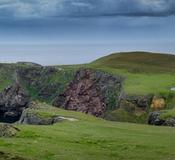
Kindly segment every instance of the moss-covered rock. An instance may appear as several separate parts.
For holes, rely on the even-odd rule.
[[[19,130],[20,132],[20,130],[12,125],[8,124],[2,124],[4,123],[0,124],[0,137],[12,137],[16,135]]]
[[[170,126],[175,127],[175,109],[171,109],[169,110],[155,111],[150,113],[149,116],[148,120],[148,124],[155,125]]]
[[[58,113],[59,112],[52,111],[52,110],[54,107],[47,106],[49,105],[44,106],[44,103],[31,102],[28,108],[24,110],[18,123],[21,124],[39,125],[51,125],[55,123],[61,122],[65,120],[71,121],[75,121],[77,120],[72,118],[60,116]]]
[[[108,120],[112,121],[125,122],[140,123],[146,123],[147,121],[147,113],[142,113],[144,114],[137,115],[133,113],[127,112],[126,110],[122,109],[116,109],[118,110],[110,111],[106,112],[104,116],[105,119]]]
[[[38,66],[19,66],[16,71],[16,78],[19,83],[23,85],[23,89],[24,87],[26,91],[27,90],[31,98],[34,100],[38,99],[42,101],[48,102],[50,103],[56,96],[57,95],[63,93],[64,89],[73,78],[74,74],[74,71],[64,70],[60,70],[60,69],[56,67],[46,66],[48,67]]]

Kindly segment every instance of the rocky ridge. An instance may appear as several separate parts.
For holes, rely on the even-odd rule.
[[[155,111],[163,109],[166,107],[166,99],[163,97],[157,97],[153,95],[140,96],[136,95],[125,95],[123,89],[123,85],[124,79],[119,76],[115,76],[104,72],[91,69],[81,69],[74,73],[68,73],[63,70],[65,69],[59,69],[55,67],[45,67],[38,65],[28,64],[27,67],[21,67],[19,66],[16,70],[16,74],[15,82],[11,85],[3,90],[0,94],[0,121],[3,122],[12,123],[17,121],[20,119],[20,124],[52,124],[57,122],[55,121],[61,121],[60,117],[55,115],[47,119],[40,117],[34,113],[29,113],[30,109],[26,109],[31,107],[29,103],[31,99],[41,100],[50,103],[52,100],[54,106],[63,108],[69,110],[79,111],[87,114],[91,114],[95,116],[105,118],[105,113],[111,111],[124,111],[137,118],[137,115],[142,115],[144,116],[149,114],[148,119],[148,123],[154,125],[167,125],[174,126],[174,118],[170,119],[166,121],[162,122],[158,115],[154,112],[150,114],[148,113],[152,110]],[[59,81],[53,78],[58,77]],[[114,114],[115,117],[119,115]],[[23,63],[19,65],[24,65]]]

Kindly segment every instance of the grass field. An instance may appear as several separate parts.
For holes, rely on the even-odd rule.
[[[122,75],[125,79],[124,90],[125,88],[126,93],[131,94],[149,94],[151,93],[156,94],[165,93],[169,93],[171,88],[175,86],[175,56],[173,55],[161,54],[142,52],[130,52],[128,53],[122,53],[112,54],[108,56],[104,57],[101,58],[91,63],[89,66],[93,68],[98,69],[114,74],[118,75]]]
[[[79,68],[92,68],[96,70],[101,70],[115,75],[119,75],[125,78],[124,89],[127,94],[134,94],[138,95],[143,94],[141,95],[152,94],[165,94],[174,93],[175,95],[175,92],[171,92],[170,89],[175,86],[175,56],[173,55],[155,53],[143,52],[127,52],[125,53],[115,53],[101,58],[96,60],[91,63],[82,65],[74,65],[60,66],[62,67],[69,70],[71,69],[75,70]]]
[[[106,160],[149,160],[147,159],[156,160],[175,160],[175,154],[174,150],[175,146],[175,129],[166,127],[156,127],[152,126],[142,125],[127,123],[120,123],[107,121],[93,117],[89,115],[85,115],[81,113],[67,111],[59,109],[53,108],[47,106],[46,112],[57,114],[64,116],[73,117],[79,120],[78,121],[72,122],[65,121],[65,122],[58,123],[52,126],[48,126],[18,125],[16,126],[21,130],[16,137],[10,138],[0,138],[0,152],[3,152],[4,154],[17,155],[21,157],[28,158],[34,160]],[[4,159],[1,156],[0,159]]]
[[[59,160],[137,160],[175,160],[175,129],[168,127],[159,127],[127,123],[112,122],[97,118],[77,112],[67,111],[52,107],[45,103],[38,103],[43,108],[37,112],[41,116],[47,117],[53,115],[58,115],[72,117],[79,120],[73,122],[65,121],[49,126],[20,125],[16,124],[20,131],[14,138],[0,138],[0,160]],[[173,108],[175,103],[175,92],[169,90],[170,88],[175,86],[175,56],[167,55],[135,52],[135,53],[112,54],[112,55],[102,58],[89,64],[66,66],[57,66],[63,68],[63,76],[59,74],[47,79],[47,82],[58,82],[67,80],[66,73],[74,71],[81,67],[97,69],[108,72],[115,75],[119,75],[125,78],[124,89],[127,94],[134,94],[138,95],[147,94],[157,94],[168,95],[167,103],[170,107],[171,110],[165,110],[162,118],[172,117],[175,113]],[[0,75],[0,90],[12,83],[15,77],[14,71],[16,64],[11,65],[5,64],[0,66],[1,77]],[[17,154],[18,158],[13,158]]]

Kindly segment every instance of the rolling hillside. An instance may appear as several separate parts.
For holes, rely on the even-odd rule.
[[[125,87],[124,85],[125,91],[129,94],[169,94],[171,88],[175,86],[175,57],[174,55],[164,54],[153,53],[143,52],[128,52],[124,53],[117,53],[109,55],[110,56],[103,57],[89,64],[89,66],[93,68],[102,70],[113,74],[122,75],[125,79]]]
[[[73,122],[65,121],[49,126],[21,125],[14,125],[21,130],[19,132],[15,137],[9,138],[0,138],[0,160],[56,160],[60,159],[65,160],[132,160],[149,160],[147,159],[156,160],[175,160],[175,155],[174,151],[175,145],[175,129],[167,127],[158,127],[126,123],[111,122],[88,115],[77,112],[67,111],[52,107],[43,103],[39,105],[46,108],[40,112],[40,115],[47,117],[52,114],[57,114],[61,116],[66,116],[78,119],[78,121]]]
[[[91,68],[95,70],[101,70],[116,75],[120,75],[125,79],[124,84],[124,90],[127,95],[146,95],[153,94],[163,96],[166,100],[166,108],[161,116],[162,119],[170,118],[174,118],[175,114],[174,110],[175,98],[175,92],[170,90],[175,84],[175,56],[171,55],[156,54],[150,53],[135,52],[133,53],[123,53],[113,54],[99,59],[89,64],[68,66],[52,66],[46,67],[30,63],[4,64],[0,64],[0,90],[2,90],[16,80],[27,90],[32,100],[38,105],[31,109],[40,118],[47,119],[57,116],[76,119],[78,121],[72,121],[64,120],[52,125],[39,125],[13,124],[18,130],[16,135],[12,137],[3,137],[3,129],[0,128],[0,156],[0,160],[56,160],[60,159],[65,160],[141,160],[175,160],[175,155],[174,151],[175,145],[175,132],[174,128],[166,127],[160,127],[129,123],[124,123],[123,121],[139,123],[141,121],[147,121],[148,115],[147,111],[140,116],[143,110],[138,109],[131,114],[127,113],[133,110],[130,105],[125,108],[128,112],[121,108],[117,110],[111,111],[108,114],[117,120],[122,122],[115,122],[109,121],[89,115],[77,112],[63,110],[50,105],[53,98],[63,92],[66,86],[74,79],[76,71],[80,68]],[[31,111],[29,115],[33,114]]]
[[[175,55],[163,54],[158,53],[142,52],[126,52],[122,53],[115,53],[99,59],[91,63],[93,64],[101,66],[104,66],[115,69],[126,69],[127,71],[135,73],[139,72],[144,73],[175,73]]]

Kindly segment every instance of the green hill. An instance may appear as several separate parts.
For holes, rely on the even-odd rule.
[[[175,103],[175,92],[169,90],[175,86],[175,56],[171,55],[140,52],[133,52],[131,53],[117,53],[99,59],[89,64],[82,65],[60,66],[55,66],[45,67],[35,64],[26,62],[13,64],[0,64],[0,91],[11,84],[16,80],[20,81],[21,85],[29,92],[32,100],[36,100],[39,106],[33,108],[39,116],[46,118],[56,115],[78,119],[78,121],[64,121],[48,126],[24,125],[14,124],[19,130],[16,136],[9,138],[0,138],[0,160],[56,160],[60,159],[65,160],[131,160],[145,160],[149,159],[154,160],[175,160],[175,155],[174,151],[175,145],[175,132],[174,128],[166,127],[159,127],[137,124],[113,122],[98,118],[92,116],[77,112],[68,111],[56,108],[48,104],[39,102],[38,101],[43,101],[50,103],[54,96],[61,93],[74,77],[75,71],[81,68],[92,68],[96,70],[100,70],[124,77],[125,79],[124,90],[126,94],[137,95],[142,95],[155,94],[165,96],[167,105],[165,112],[161,115],[163,119],[169,117],[174,117],[175,112],[173,108]],[[129,116],[126,112],[122,113],[120,109],[111,113],[122,121],[135,121],[136,116]]]
[[[141,52],[126,52],[124,53],[117,53],[109,55],[110,56],[103,57],[95,61],[90,64],[90,67],[112,73],[121,75],[126,78],[125,79],[125,87],[124,85],[125,91],[129,94],[152,94],[150,93],[157,94],[169,94],[171,88],[175,86],[175,57],[174,55],[164,54],[153,53]]]
[[[57,115],[72,117],[78,119],[78,121],[71,122],[69,121],[65,121],[49,126],[20,125],[15,126],[21,130],[14,138],[0,138],[0,160],[56,160],[60,159],[65,160],[131,160],[149,160],[147,159],[156,160],[174,160],[175,156],[174,150],[175,146],[175,132],[174,128],[164,127],[158,127],[126,123],[112,122],[97,118],[77,112],[67,111],[55,108],[52,107],[43,103],[39,103],[42,107],[46,107],[45,114],[43,109],[41,115],[47,116],[51,114],[59,114]]]
[[[137,72],[154,73],[175,73],[175,55],[165,54],[156,53],[144,52],[125,52],[123,53],[115,53],[99,59],[93,62],[93,64],[109,67],[115,69],[126,69],[127,71],[137,73]]]

